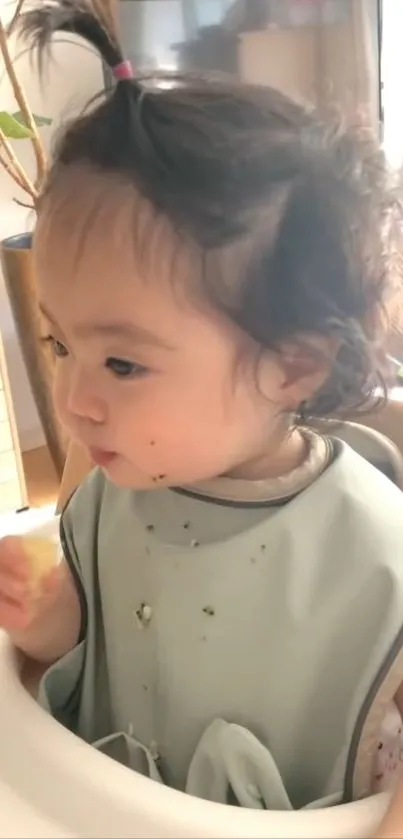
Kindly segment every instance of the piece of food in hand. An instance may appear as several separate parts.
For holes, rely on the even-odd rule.
[[[21,546],[28,560],[29,566],[32,589],[32,595],[36,597],[40,593],[43,579],[50,574],[53,569],[59,562],[59,553],[58,546],[54,539],[48,537],[28,535],[21,537]]]

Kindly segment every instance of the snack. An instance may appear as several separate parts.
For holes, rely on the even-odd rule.
[[[58,546],[54,539],[50,537],[31,535],[21,536],[21,544],[25,554],[29,562],[32,591],[33,596],[38,595],[40,590],[43,577],[47,576],[58,563],[59,559],[58,550]]]

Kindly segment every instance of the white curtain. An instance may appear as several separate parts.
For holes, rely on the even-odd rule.
[[[382,71],[384,87],[383,92],[384,126],[384,143],[385,151],[392,165],[401,166],[403,162],[403,120],[402,97],[401,91],[403,74],[403,52],[402,43],[403,21],[403,3],[396,0],[383,0],[383,36]]]

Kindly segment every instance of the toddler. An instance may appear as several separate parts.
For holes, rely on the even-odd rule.
[[[403,496],[396,486],[339,440],[309,429],[309,417],[324,418],[368,404],[379,384],[375,359],[401,211],[380,152],[366,133],[325,124],[316,113],[273,90],[217,79],[135,77],[110,25],[90,3],[45,2],[25,16],[25,31],[43,51],[56,31],[75,32],[88,40],[113,71],[117,84],[62,133],[39,205],[34,241],[39,300],[56,360],[55,404],[69,435],[86,446],[97,467],[70,500],[61,517],[62,565],[46,578],[32,608],[27,561],[17,539],[0,545],[0,623],[23,654],[44,665],[39,700],[54,717],[97,748],[152,778],[206,799],[268,809],[312,808],[369,795],[379,775],[380,730],[390,707],[403,711]]]

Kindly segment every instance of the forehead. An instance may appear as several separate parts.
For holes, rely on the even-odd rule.
[[[39,215],[34,240],[34,250],[40,298],[52,312],[73,315],[81,312],[94,318],[124,314],[128,317],[149,311],[156,318],[169,310],[176,311],[180,302],[182,310],[191,287],[197,287],[195,281],[201,261],[196,249],[180,240],[165,217],[157,214],[150,204],[135,191],[132,185],[128,185],[117,179],[83,169],[63,172],[45,199]]]

